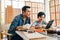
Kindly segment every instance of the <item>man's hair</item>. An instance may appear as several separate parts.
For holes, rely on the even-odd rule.
[[[39,12],[37,16],[38,18],[42,16],[43,14],[45,18],[46,16],[44,12]]]
[[[24,6],[23,8],[22,6],[22,11],[24,11],[25,12],[27,8],[30,8],[30,6]]]

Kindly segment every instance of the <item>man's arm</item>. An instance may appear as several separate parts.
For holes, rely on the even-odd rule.
[[[18,22],[19,20],[17,16],[13,19],[13,20],[10,26],[9,31],[17,30],[16,29],[17,25],[18,27]]]

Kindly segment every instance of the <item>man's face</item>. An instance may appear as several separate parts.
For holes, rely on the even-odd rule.
[[[28,17],[30,16],[30,10],[31,12],[30,8],[27,8],[25,12],[24,13],[25,16]]]
[[[38,21],[40,21],[40,22],[44,20],[44,19],[45,18],[43,14],[41,17],[38,17]]]

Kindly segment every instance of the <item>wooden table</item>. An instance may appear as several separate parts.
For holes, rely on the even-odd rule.
[[[46,36],[42,34],[38,34],[40,35],[43,35],[45,37],[41,37],[41,36],[38,38],[33,38],[32,36],[32,39],[30,35],[29,37],[30,34],[33,35],[38,35],[36,34],[35,34],[25,32],[19,31],[17,31],[15,32],[25,40],[60,40],[60,38],[55,36],[52,36],[52,34],[46,35]],[[27,37],[27,35],[28,35],[28,36]]]
[[[36,32],[32,33],[25,32],[19,31],[17,31],[15,32],[25,40],[46,40],[46,38],[47,36],[41,34]]]

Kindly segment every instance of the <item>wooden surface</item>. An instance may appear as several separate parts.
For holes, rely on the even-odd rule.
[[[40,39],[39,38],[33,38],[33,39],[30,39],[27,36],[25,36],[25,34],[22,31],[16,31],[17,34],[20,35],[23,39],[25,39],[25,40],[60,40],[60,38],[59,38],[60,36],[56,34],[48,34],[46,35],[47,37],[46,38],[40,38]],[[42,34],[43,35],[43,34]],[[30,36],[29,37],[30,37]],[[59,37],[58,37],[59,36]]]
[[[1,23],[1,0],[0,1],[0,25]]]
[[[5,11],[6,14],[5,15],[6,21],[5,22],[6,24],[10,24],[12,22],[13,16],[13,10],[12,6],[10,6],[8,5]]]
[[[45,40],[47,36],[37,33],[33,33],[23,32],[17,31],[15,32],[25,40],[43,40],[41,39]]]

